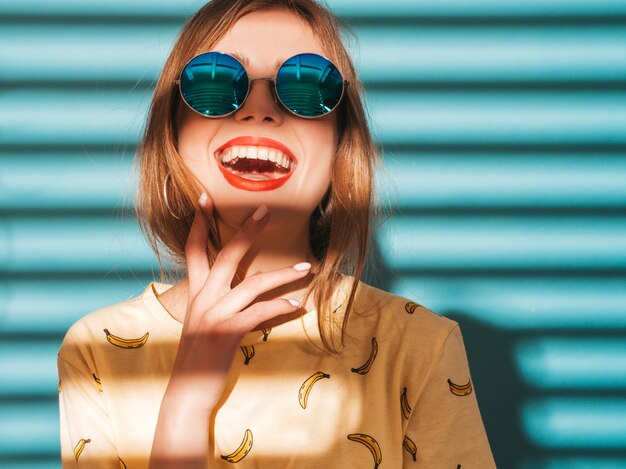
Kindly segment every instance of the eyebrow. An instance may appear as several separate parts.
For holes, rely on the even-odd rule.
[[[236,52],[231,52],[227,53],[238,59],[244,66],[248,66],[249,64],[249,60],[247,57],[240,54]],[[283,59],[279,59],[275,62],[274,67],[275,70],[279,68],[287,59],[285,58]]]

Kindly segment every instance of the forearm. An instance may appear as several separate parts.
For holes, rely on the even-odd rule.
[[[161,405],[150,458],[149,469],[190,468],[206,469],[209,447],[209,431],[210,409],[200,409],[191,405],[180,405],[183,403],[175,395],[166,393]]]
[[[211,338],[197,336],[181,341],[171,376],[162,401],[152,448],[149,469],[192,468],[206,468],[209,448],[209,431],[210,417],[220,400],[225,384],[234,351],[224,352],[235,348],[231,345]],[[193,361],[199,357],[210,357],[203,361],[204,370],[199,370]],[[238,344],[239,340],[232,339]]]

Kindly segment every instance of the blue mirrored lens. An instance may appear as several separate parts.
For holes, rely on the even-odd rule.
[[[209,116],[222,116],[233,112],[239,108],[246,96],[249,82],[247,75],[242,65],[234,58],[227,54],[216,52],[207,52],[193,58],[185,67],[181,75],[181,92],[184,99],[191,108],[200,113]]]
[[[342,96],[343,88],[343,79],[339,71],[332,62],[317,54],[306,53],[297,55],[287,60],[281,67],[276,78],[277,94],[284,105],[293,112],[301,116],[310,117],[320,116],[331,112],[337,105]]]

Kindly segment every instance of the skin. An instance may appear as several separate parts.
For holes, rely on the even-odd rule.
[[[218,406],[234,356],[244,335],[249,331],[277,324],[301,315],[311,305],[291,305],[286,298],[301,300],[308,281],[308,264],[302,271],[291,267],[306,261],[315,264],[308,241],[309,218],[330,185],[332,163],[337,147],[337,123],[335,113],[318,120],[302,119],[274,104],[267,81],[255,81],[244,105],[235,113],[221,119],[208,119],[182,107],[179,122],[179,150],[186,163],[207,189],[207,202],[197,209],[185,249],[189,277],[158,297],[167,310],[184,325],[174,365],[161,405],[149,464],[149,468],[205,468],[208,456],[210,416]],[[248,73],[252,76],[274,76],[273,63],[301,52],[314,52],[325,55],[309,25],[287,11],[273,9],[253,13],[241,18],[213,49],[249,56]],[[288,146],[300,162],[286,184],[272,191],[248,192],[229,185],[218,170],[213,151],[229,139],[245,135],[270,137]],[[224,247],[210,267],[205,249],[208,238],[208,219],[216,216]],[[264,214],[259,221],[250,217],[254,212]]]
[[[319,119],[303,119],[288,112],[273,100],[268,80],[251,81],[250,92],[243,106],[236,112],[226,117],[214,119],[201,116],[181,102],[178,115],[178,131],[179,151],[188,167],[203,184],[214,206],[221,237],[225,245],[231,239],[245,220],[262,204],[268,205],[270,220],[242,260],[237,270],[237,276],[242,279],[259,270],[268,271],[305,261],[313,265],[317,263],[310,250],[308,235],[310,215],[317,207],[330,185],[332,163],[338,147],[337,113],[333,112]],[[327,56],[318,39],[305,21],[285,10],[273,9],[254,12],[243,17],[210,49],[229,53],[235,52],[250,59],[245,67],[249,77],[274,76],[279,68],[274,64],[301,52],[312,52]],[[247,191],[231,186],[220,173],[214,155],[215,150],[227,141],[238,136],[259,136],[272,138],[286,145],[296,156],[298,164],[289,180],[280,188],[269,191]],[[159,300],[176,319],[183,323],[188,295],[188,278],[159,296]],[[262,298],[286,297],[302,300],[311,276],[301,281],[280,287],[263,295]],[[276,318],[255,328],[270,327],[292,319],[303,311],[287,317]],[[304,307],[308,310],[314,307],[310,302]]]

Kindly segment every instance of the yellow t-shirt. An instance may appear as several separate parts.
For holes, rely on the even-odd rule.
[[[345,348],[338,357],[323,350],[316,310],[267,330],[247,333],[232,363],[222,401],[210,421],[209,467],[272,468],[365,468],[492,469],[495,465],[478,407],[459,324],[407,299],[360,282],[349,322]],[[160,407],[176,354],[183,325],[169,314],[156,297],[172,285],[152,282],[139,297],[97,310],[75,322],[65,336],[58,355],[61,448],[63,468],[147,468]],[[343,275],[341,284],[332,297],[333,310],[345,302],[353,277]],[[339,308],[335,314],[340,324],[343,308]]]

